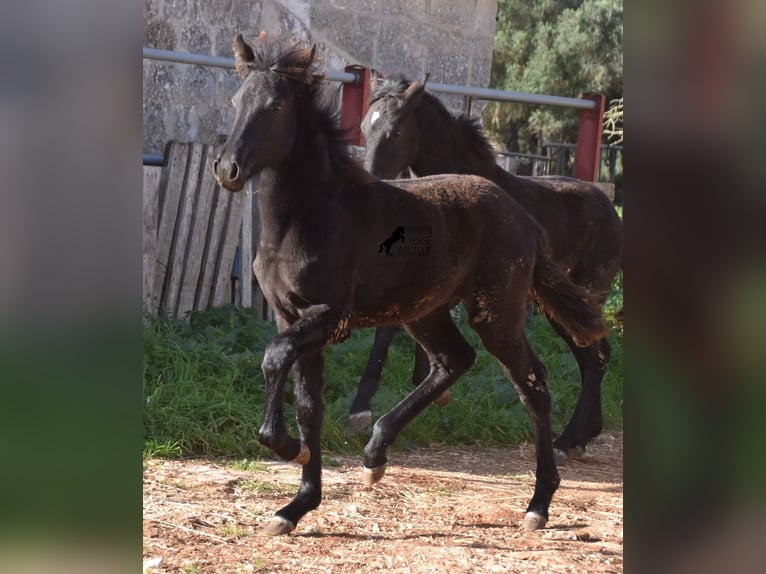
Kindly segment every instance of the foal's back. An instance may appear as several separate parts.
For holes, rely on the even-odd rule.
[[[390,324],[400,324],[431,309],[458,302],[473,289],[478,273],[502,276],[521,260],[532,263],[540,231],[537,225],[520,205],[495,184],[481,177],[469,175],[438,175],[392,182],[377,181],[361,189],[357,186],[349,196],[349,207],[358,223],[354,251],[349,253],[349,273],[354,279],[353,306],[358,312],[352,323],[361,327],[379,323],[387,316]],[[403,246],[411,249],[398,252],[396,243],[392,247],[393,257],[380,253],[380,243],[402,226],[405,230]],[[365,285],[359,285],[357,278],[365,277]],[[402,303],[402,293],[409,294]]]

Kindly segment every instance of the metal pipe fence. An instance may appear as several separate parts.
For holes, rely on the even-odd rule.
[[[203,66],[224,68],[231,69],[235,69],[235,59],[231,58],[205,55],[143,47],[143,58],[147,59],[177,63],[194,64]],[[328,76],[331,81],[337,81],[345,83],[356,83],[360,80],[360,76],[353,73],[333,70],[329,70]]]
[[[524,92],[508,91],[486,88],[437,83],[428,81],[427,86],[429,91],[447,94],[467,96],[476,99],[540,105],[545,105],[590,110],[596,108],[596,103],[592,100],[576,98],[525,93]]]
[[[596,102],[590,99],[535,94],[513,91],[506,91],[494,89],[432,82],[428,82],[428,90],[435,92],[451,95],[461,95],[468,99],[475,99],[573,108],[581,110],[593,110],[596,106]],[[231,69],[235,69],[235,60],[231,58],[143,47],[143,58],[152,60]],[[344,71],[330,70],[327,75],[330,80],[351,84],[359,83],[362,79],[362,74]],[[144,154],[144,163],[148,165],[163,165],[164,159],[160,154]]]
[[[514,91],[506,91],[494,89],[432,82],[428,82],[428,89],[432,91],[446,94],[466,96],[477,99],[565,107],[590,110],[595,108],[595,102],[587,99],[534,94]],[[143,55],[144,59],[235,69],[235,59],[229,58],[143,47]],[[330,80],[346,83],[357,83],[361,75],[349,72],[330,70],[328,76]]]

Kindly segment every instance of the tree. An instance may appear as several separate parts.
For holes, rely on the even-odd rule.
[[[622,97],[611,101],[609,106],[604,112],[603,133],[611,144],[622,144],[624,140],[623,127],[623,114],[624,106]]]
[[[604,93],[608,101],[622,97],[622,69],[623,15],[622,0],[499,0],[498,16],[490,87],[506,90],[574,97],[593,91]],[[512,151],[535,152],[539,140],[548,141],[552,138],[564,141],[574,141],[577,135],[578,113],[570,108],[492,102],[485,108],[483,118],[489,137]]]

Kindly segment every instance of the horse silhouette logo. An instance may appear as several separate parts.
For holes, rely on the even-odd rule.
[[[404,234],[405,234],[405,226],[398,226],[394,231],[390,237],[381,243],[379,249],[377,253],[381,254],[385,248],[385,254],[390,257],[394,257],[390,250],[392,245],[397,242],[404,242],[405,240]]]

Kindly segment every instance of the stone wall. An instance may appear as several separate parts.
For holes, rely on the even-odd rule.
[[[145,47],[232,57],[231,42],[237,32],[250,41],[262,30],[278,31],[317,43],[319,54],[329,69],[339,70],[350,63],[369,66],[386,75],[404,74],[414,80],[428,73],[435,82],[487,87],[489,79],[498,0],[267,0],[248,2],[237,0],[145,0]],[[162,153],[167,142],[173,140],[213,143],[229,129],[234,116],[228,102],[240,83],[233,70],[143,60],[144,95],[144,153]],[[460,110],[462,99],[453,96],[444,98],[449,106]]]

